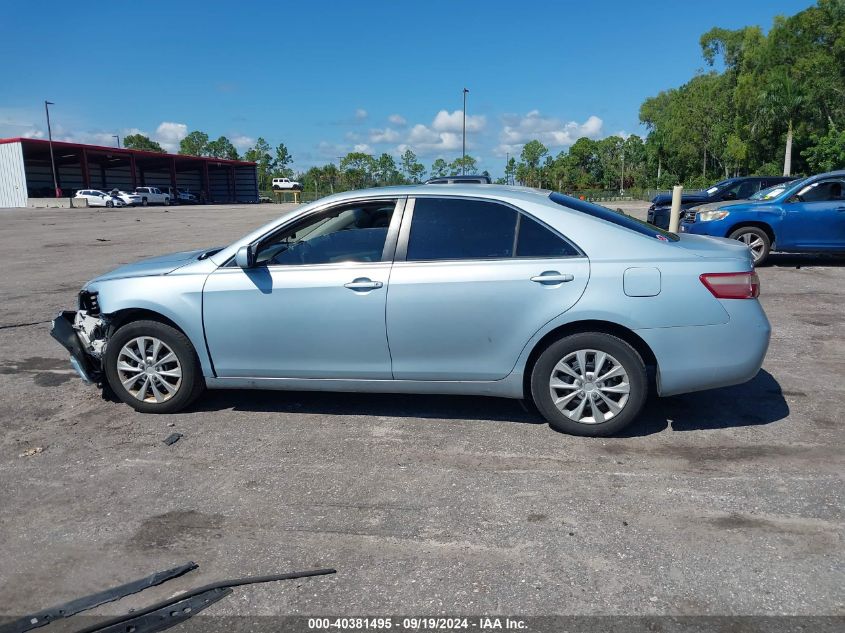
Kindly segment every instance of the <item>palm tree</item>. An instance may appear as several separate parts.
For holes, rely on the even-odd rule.
[[[794,123],[804,103],[804,97],[797,82],[784,72],[780,72],[773,76],[767,87],[761,94],[761,104],[760,113],[770,119],[787,123],[787,131],[784,158],[784,165],[783,176],[791,176],[792,148]]]

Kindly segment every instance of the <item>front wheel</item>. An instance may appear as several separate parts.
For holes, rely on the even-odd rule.
[[[165,198],[164,200],[164,204],[165,206],[169,206],[170,204],[170,200],[169,198]]]
[[[145,413],[172,413],[184,409],[203,392],[205,384],[195,351],[190,341],[183,333],[168,325],[155,321],[142,320],[130,323],[118,329],[109,342],[104,360],[105,372],[109,385],[118,397],[137,411]]]
[[[605,333],[587,332],[568,336],[549,345],[537,360],[531,375],[531,390],[534,403],[553,429],[569,434],[595,437],[612,435],[630,424],[639,414],[646,400],[648,389],[648,381],[644,362],[636,350],[623,340]]]
[[[729,237],[742,242],[750,249],[753,259],[753,265],[758,266],[765,262],[769,255],[771,246],[771,241],[767,233],[760,228],[751,226],[742,227],[732,232]]]
[[[111,201],[107,201],[106,203],[106,207],[108,208],[112,208],[114,205],[115,204]]]
[[[141,205],[145,207],[148,206],[148,200],[145,196],[142,200]]]

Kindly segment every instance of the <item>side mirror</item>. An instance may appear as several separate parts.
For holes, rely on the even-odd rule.
[[[244,246],[239,248],[235,256],[235,262],[237,266],[243,269],[252,268],[255,264],[255,251],[253,246]]]
[[[730,192],[725,192],[725,193],[722,197],[723,200],[735,200],[737,197],[735,192],[729,191]]]

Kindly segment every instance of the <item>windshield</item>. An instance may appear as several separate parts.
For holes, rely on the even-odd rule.
[[[628,215],[620,211],[614,211],[606,207],[567,196],[553,191],[549,196],[552,201],[562,206],[587,214],[641,234],[650,237],[665,241],[677,241],[681,238],[676,235]]]
[[[749,200],[771,200],[781,195],[785,191],[799,181],[796,180],[780,183],[763,189],[749,197]]]
[[[732,180],[724,180],[719,182],[718,182],[706,190],[707,196],[711,196],[732,182]]]

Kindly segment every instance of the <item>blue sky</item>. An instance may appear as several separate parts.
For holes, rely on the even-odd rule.
[[[186,132],[199,128],[214,138],[226,134],[242,151],[261,135],[272,145],[287,143],[298,170],[331,161],[352,150],[397,154],[410,146],[427,166],[438,156],[450,160],[460,155],[462,88],[468,87],[468,153],[478,157],[480,168],[500,175],[506,153],[518,153],[525,141],[538,137],[556,153],[582,135],[599,138],[616,133],[644,133],[638,122],[638,107],[646,97],[684,82],[704,66],[697,40],[711,26],[735,28],[754,23],[768,29],[775,14],[792,14],[812,4],[809,0],[685,0],[545,2],[384,1],[267,3],[172,0],[168,2],[15,2],[4,6],[4,35],[0,43],[0,136],[44,136],[43,99],[53,100],[54,138],[112,145],[112,135],[142,131],[174,150]]]

